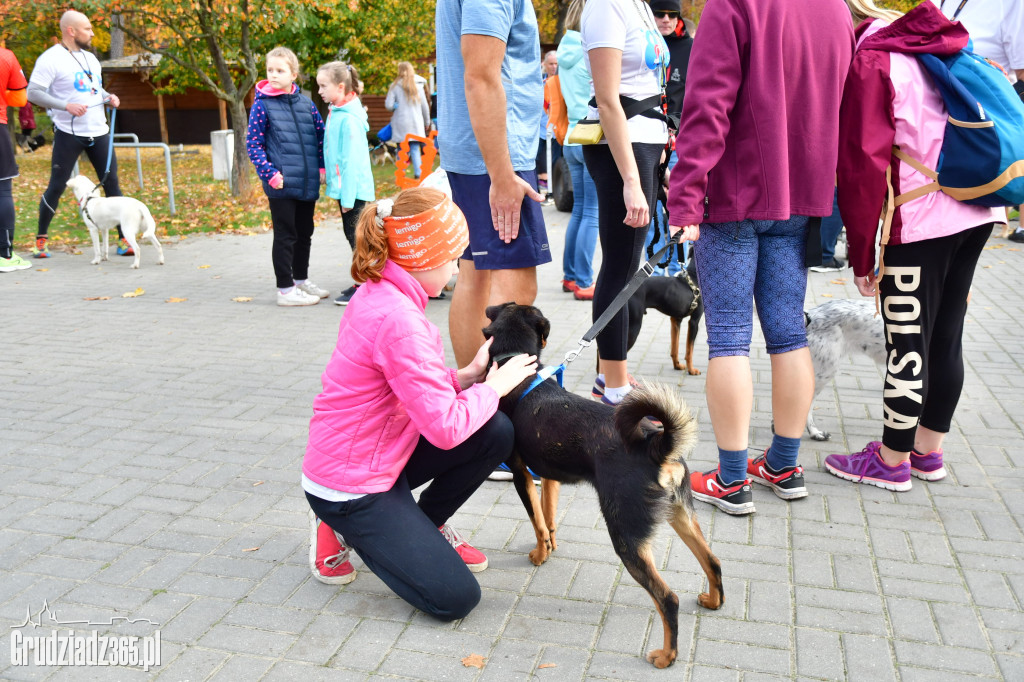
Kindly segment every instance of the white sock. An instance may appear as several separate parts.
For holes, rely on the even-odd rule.
[[[286,295],[292,292],[295,288],[293,285],[292,287],[290,287],[279,289],[279,293],[283,295]]]
[[[604,394],[608,401],[617,404],[633,389],[627,382],[627,385],[620,387],[610,387],[606,385]]]
[[[309,280],[304,279],[302,280],[294,280],[294,284],[297,286],[301,286],[307,282]]]

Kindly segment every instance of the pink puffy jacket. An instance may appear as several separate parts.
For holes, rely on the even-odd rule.
[[[478,430],[497,410],[499,397],[493,389],[480,383],[462,391],[455,371],[444,366],[444,349],[439,330],[423,315],[428,298],[419,283],[398,266],[388,260],[379,283],[365,282],[350,302],[341,321],[337,345],[322,376],[323,390],[315,399],[303,467],[304,476],[325,487],[351,493],[374,493],[389,490],[403,469],[421,435],[440,449],[452,449]]]
[[[948,21],[934,4],[925,1],[893,23],[870,19],[857,27],[858,46],[846,82],[840,114],[840,136],[838,178],[840,212],[847,230],[851,266],[856,276],[864,276],[875,269],[875,244],[886,194],[886,169],[890,167],[895,196],[929,183],[930,179],[892,156],[893,145],[933,169],[937,167],[947,116],[943,100],[914,55],[918,53],[953,54],[967,45],[968,34],[961,24]],[[983,224],[1005,220],[1004,211],[964,204],[940,192],[929,193],[895,208],[888,244],[902,244],[951,235]]]

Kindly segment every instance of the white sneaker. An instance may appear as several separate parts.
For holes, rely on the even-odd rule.
[[[310,295],[302,290],[298,287],[293,287],[286,295],[278,291],[277,302],[277,306],[303,306],[314,305],[320,302],[320,297]]]
[[[309,295],[314,296],[320,299],[326,298],[330,295],[328,291],[319,287],[311,280],[307,279],[303,284],[296,286]]]

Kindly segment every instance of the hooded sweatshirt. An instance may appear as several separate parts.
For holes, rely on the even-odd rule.
[[[584,59],[581,36],[578,31],[569,30],[565,32],[557,48],[560,87],[566,106],[569,124],[566,135],[566,141],[578,121],[587,117],[591,78]]]
[[[250,111],[246,142],[248,154],[262,182],[265,193],[271,198],[286,198],[305,201],[314,201],[319,197],[320,169],[324,167],[323,149],[324,125],[321,116],[310,99],[300,94],[298,86],[293,83],[291,92],[285,93],[269,85],[268,81],[262,80],[257,84],[254,102]],[[269,182],[279,171],[284,177],[284,185],[279,189],[270,188]]]
[[[690,57],[679,138],[679,161],[671,173],[668,210],[674,226],[746,220],[785,220],[793,216],[826,216],[832,213],[837,152],[839,103],[854,47],[852,20],[844,3],[838,0],[716,0],[706,6]]]
[[[682,109],[685,91],[687,71],[693,40],[687,32],[683,21],[679,19],[677,23],[675,30],[668,35],[663,37],[669,49],[670,55],[669,71],[667,75],[666,93],[667,97],[667,110],[671,120],[679,120]]]
[[[940,96],[915,56],[919,54],[952,55],[967,45],[968,33],[961,24],[948,21],[936,6],[925,1],[892,24],[871,18],[857,27],[858,47],[847,79],[840,114],[840,150],[838,170],[839,207],[847,230],[851,265],[856,276],[865,276],[875,269],[875,240],[887,193],[886,169],[891,167],[894,197],[928,183],[930,179],[892,156],[893,144],[931,169],[937,166],[948,114]],[[965,204],[939,192],[932,192],[895,208],[887,244],[904,244],[953,234],[984,224],[1003,220],[1003,211]]]
[[[358,96],[340,106],[330,105],[324,141],[324,154],[326,166],[326,195],[339,201],[344,208],[352,208],[356,199],[371,203],[375,199],[375,188],[367,142],[369,127],[367,115]]]

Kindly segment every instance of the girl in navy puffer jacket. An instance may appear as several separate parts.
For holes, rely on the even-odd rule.
[[[247,151],[268,196],[274,234],[272,256],[278,288],[277,305],[282,306],[313,305],[329,295],[307,278],[315,206],[325,174],[323,154],[324,123],[311,100],[300,94],[295,82],[299,68],[297,57],[288,48],[276,47],[267,54],[267,79],[257,84],[254,104],[251,109],[247,134]]]

